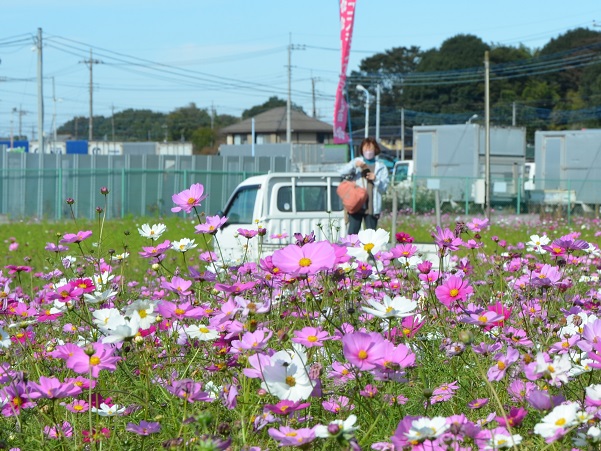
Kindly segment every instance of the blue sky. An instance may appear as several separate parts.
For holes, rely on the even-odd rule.
[[[89,115],[89,51],[99,63],[93,65],[93,113],[106,116],[129,108],[168,112],[193,102],[200,108],[214,108],[217,113],[238,116],[246,109],[262,103],[273,95],[283,98],[287,96],[288,43],[292,41],[292,100],[311,115],[314,104],[319,118],[331,123],[336,86],[340,67],[339,0],[144,0],[2,0],[2,19],[0,29],[0,136],[9,136],[11,118],[16,129],[18,120],[13,108],[23,111],[21,122],[23,133],[30,135],[37,122],[37,55],[34,41],[38,28],[43,30],[44,103],[44,130],[50,132],[55,111],[58,126],[76,115]],[[439,47],[443,41],[460,33],[474,34],[489,43],[540,48],[551,39],[571,29],[585,27],[601,31],[594,23],[601,24],[601,2],[597,0],[577,0],[570,2],[554,0],[457,1],[439,0],[357,0],[357,5],[349,71],[356,70],[362,59],[394,47],[415,45],[425,50]]]

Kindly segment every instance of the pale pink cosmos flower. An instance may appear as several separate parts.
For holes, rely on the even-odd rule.
[[[88,411],[89,409],[89,404],[84,400],[75,400],[68,404],[65,404],[64,407],[71,412],[76,413],[83,413]]]
[[[113,372],[116,368],[116,364],[121,358],[113,355],[113,348],[105,344],[96,342],[90,345],[90,351],[93,352],[90,356],[82,349],[78,347],[73,350],[73,354],[66,359],[66,366],[79,374],[85,374],[89,373],[92,377],[97,378],[100,370],[106,369]]]
[[[485,218],[486,219],[473,218],[472,221],[471,221],[466,224],[468,229],[474,232],[480,232],[486,228],[489,224],[489,219]]]
[[[294,338],[291,338],[293,342],[299,343],[308,348],[315,347],[323,347],[323,342],[331,338],[328,333],[320,328],[313,327],[307,326],[309,327],[305,327],[299,331],[298,330],[294,332]]]
[[[195,233],[202,234],[216,234],[221,227],[227,222],[228,218],[226,217],[221,217],[217,215],[215,216],[206,216],[206,222],[202,224],[195,225]]]
[[[172,208],[171,211],[175,213],[182,211],[186,213],[191,213],[196,206],[200,206],[200,202],[206,198],[203,185],[199,183],[195,184],[192,184],[190,188],[182,191],[180,193],[172,195],[172,200],[177,206]]]
[[[372,333],[355,332],[346,335],[342,338],[343,350],[343,354],[348,361],[361,370],[371,370],[377,367],[383,359],[385,342],[384,338],[379,334],[374,332]]]
[[[240,340],[233,340],[231,343],[231,348],[230,353],[240,353],[245,351],[262,349],[266,346],[269,339],[273,333],[270,329],[260,329],[253,332],[245,332],[242,336]]]
[[[93,232],[91,231],[80,231],[75,234],[70,233],[64,234],[62,240],[61,238],[60,243],[79,243],[83,241],[91,236]]]
[[[500,381],[505,375],[507,370],[511,365],[517,361],[520,355],[516,349],[512,348],[507,348],[507,354],[499,353],[495,356],[496,364],[489,368],[487,375],[489,381]]]
[[[56,399],[76,396],[82,392],[82,388],[68,382],[60,382],[59,378],[41,376],[38,384],[35,382],[30,382],[29,385],[30,391],[28,396],[32,399],[46,398],[49,399]]]

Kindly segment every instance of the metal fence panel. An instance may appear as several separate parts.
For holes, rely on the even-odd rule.
[[[171,196],[195,183],[203,183],[208,196],[202,206],[206,214],[213,214],[222,209],[234,188],[247,177],[266,172],[286,172],[290,170],[289,159],[282,157],[241,157],[154,155],[140,153],[125,155],[95,155],[61,154],[46,155],[10,152],[0,152],[0,213],[12,219],[30,218],[61,219],[70,217],[70,207],[64,202],[69,197],[75,200],[73,207],[76,217],[94,219],[97,215],[97,208],[106,209],[107,218],[123,217],[127,215],[142,216],[168,215],[172,206]],[[109,187],[110,193],[106,200],[100,193],[100,187]]]

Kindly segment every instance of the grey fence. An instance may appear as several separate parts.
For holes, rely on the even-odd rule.
[[[491,177],[491,204],[494,209],[515,213],[533,213],[549,216],[553,215],[569,220],[574,216],[584,216],[599,217],[601,213],[601,180],[593,179],[545,179],[537,178],[533,184],[520,177],[516,178],[507,177],[503,178]],[[413,177],[413,179],[397,182],[395,186],[398,208],[407,208],[417,213],[433,211],[437,197],[443,211],[465,214],[477,214],[483,211],[485,204],[485,182],[484,178],[464,177]],[[392,205],[392,187],[386,199],[386,206]]]
[[[170,210],[174,205],[171,199],[173,194],[187,188],[194,183],[202,183],[208,196],[201,208],[208,214],[214,214],[222,208],[238,183],[250,176],[275,171],[290,171],[289,159],[281,157],[240,157],[148,155],[109,156],[87,155],[45,155],[21,153],[0,152],[0,213],[9,219],[34,218],[57,220],[70,217],[71,211],[65,200],[72,197],[75,201],[73,207],[77,217],[90,219],[97,216],[96,207],[106,208],[107,218],[117,218],[130,215],[139,216],[154,216],[172,214]],[[100,187],[106,187],[110,190],[105,207],[105,198],[100,193]]]

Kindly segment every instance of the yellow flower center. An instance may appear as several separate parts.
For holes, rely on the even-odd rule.
[[[310,342],[314,342],[318,341],[318,337],[314,335],[311,335],[307,337],[307,340]]]
[[[199,327],[199,329],[200,333],[205,333],[205,334],[209,332],[209,329],[203,326]]]
[[[488,319],[488,318],[482,315],[478,318],[479,322],[483,323],[487,323]]]
[[[73,410],[77,411],[81,411],[83,410],[83,406],[78,404],[77,404],[73,406]]]
[[[555,425],[559,426],[563,426],[566,423],[566,419],[565,418],[562,418],[558,419],[555,423]]]
[[[285,380],[286,384],[291,387],[294,387],[296,384],[295,378],[292,376],[287,376]]]
[[[358,354],[357,355],[359,359],[363,360],[367,358],[368,356],[367,352],[364,350],[360,350]]]
[[[449,295],[452,297],[456,297],[459,293],[459,290],[455,288],[454,288],[449,291]]]
[[[187,202],[189,206],[190,205],[191,205],[195,204],[196,200],[195,198],[191,197],[190,197]]]
[[[142,309],[138,310],[138,311],[140,318],[144,318],[148,315],[147,314],[146,310]]]
[[[92,356],[91,358],[90,356],[90,365],[95,366],[99,364],[100,364],[100,358],[96,356]]]
[[[293,431],[290,431],[285,434],[285,435],[291,437],[295,437],[297,436],[297,432]]]
[[[182,315],[186,312],[184,310],[180,308],[176,308],[175,313],[178,315]]]
[[[499,370],[504,370],[506,368],[506,364],[504,362],[500,361],[499,360],[497,366]]]
[[[363,246],[363,247],[366,252],[370,253],[375,246],[373,243],[368,243]]]
[[[300,267],[306,267],[310,266],[312,262],[309,258],[304,257],[300,259],[299,264]]]

